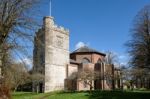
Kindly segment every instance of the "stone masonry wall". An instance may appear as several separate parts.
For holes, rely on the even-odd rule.
[[[58,90],[63,90],[64,88],[64,81],[66,77],[66,67],[68,63],[69,65],[69,31],[64,29],[63,27],[58,27],[55,25],[52,17],[45,17],[44,20],[45,39],[45,88],[44,92],[48,92]]]

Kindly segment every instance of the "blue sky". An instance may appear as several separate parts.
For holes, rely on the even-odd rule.
[[[123,63],[127,62],[127,58],[126,48],[124,44],[130,37],[130,30],[132,26],[134,17],[138,12],[141,9],[146,5],[150,3],[150,1],[148,0],[52,0],[52,16],[54,17],[55,21],[57,24],[69,29],[70,31],[70,51],[71,51],[75,50],[75,46],[78,45],[86,44],[90,47],[102,52],[107,51],[112,51],[116,53],[119,57],[121,63]],[[50,0],[45,0],[41,7],[41,16],[45,16],[49,15],[49,5],[48,1]]]

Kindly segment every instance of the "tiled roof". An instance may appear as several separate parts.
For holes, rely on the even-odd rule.
[[[100,52],[86,46],[82,46],[84,47],[81,47],[78,49],[72,52],[71,54],[78,53],[96,53],[100,54],[104,56],[106,56],[106,54]]]

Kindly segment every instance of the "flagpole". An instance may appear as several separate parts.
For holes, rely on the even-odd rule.
[[[49,14],[51,17],[51,0],[49,0],[49,8],[50,6],[49,11],[50,11]]]

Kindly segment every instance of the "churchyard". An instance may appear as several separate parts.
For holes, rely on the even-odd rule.
[[[38,93],[24,92],[17,92],[13,93],[12,98],[15,99],[149,99],[150,95],[150,92],[148,91],[93,91],[92,93],[86,92],[60,92],[46,93],[42,93],[36,94]]]

